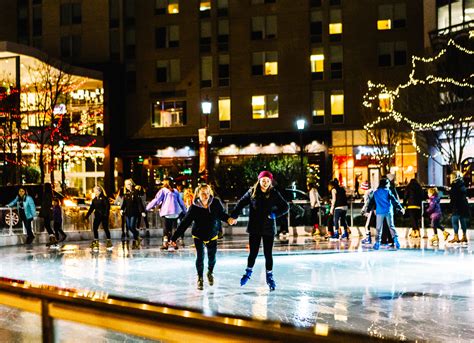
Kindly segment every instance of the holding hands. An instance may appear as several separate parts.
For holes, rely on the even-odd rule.
[[[235,225],[237,223],[237,219],[235,219],[231,217],[227,220],[227,221],[229,225]]]

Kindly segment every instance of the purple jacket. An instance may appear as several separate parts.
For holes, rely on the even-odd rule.
[[[426,213],[430,215],[431,218],[441,216],[442,214],[440,203],[440,198],[437,196],[434,195],[429,197],[429,206],[426,211]]]
[[[182,199],[176,189],[171,190],[163,186],[157,193],[154,199],[147,205],[146,210],[148,211],[152,209],[156,206],[160,206],[160,217],[166,217],[177,218],[181,213],[186,214],[186,208]]]

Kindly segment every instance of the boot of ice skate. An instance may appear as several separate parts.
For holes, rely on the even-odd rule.
[[[49,237],[49,241],[46,245],[46,246],[50,247],[48,246],[56,245],[58,242],[55,236],[54,235],[50,235]]]
[[[379,250],[380,248],[380,242],[378,241],[377,240],[373,246],[374,251],[375,250]]]
[[[198,276],[197,285],[197,289],[199,290],[203,290],[203,278],[202,276]]]
[[[430,240],[430,244],[434,246],[438,246],[439,244],[439,239],[437,234],[435,234]]]
[[[212,272],[210,271],[208,271],[207,276],[208,281],[210,286],[213,286],[214,282],[214,277]]]
[[[253,271],[252,272],[252,268],[246,268],[245,273],[242,277],[240,281],[241,286],[243,286],[247,283],[251,276]]]
[[[397,250],[400,249],[400,244],[397,236],[396,235],[393,239],[393,245]]]
[[[273,272],[271,271],[267,271],[266,274],[266,280],[267,284],[269,287],[270,291],[274,291],[276,287],[276,284],[273,278]]]
[[[468,240],[466,235],[464,232],[463,235],[459,242],[464,245],[467,245],[468,244]]]
[[[106,242],[106,249],[110,250],[114,247],[113,246],[111,239],[107,239]]]
[[[445,229],[443,232],[444,239],[446,242],[449,236],[450,236],[449,231],[448,233]]]
[[[90,246],[91,249],[94,250],[99,250],[99,241],[94,239],[91,243]]]
[[[459,234],[454,234],[454,236],[452,240],[451,240],[447,242],[453,244],[460,243],[460,241],[458,235]]]
[[[372,244],[372,242],[370,232],[369,232],[366,237],[366,238],[361,241],[362,244]]]
[[[349,239],[349,229],[345,230],[344,231],[344,232],[341,237],[341,239]]]

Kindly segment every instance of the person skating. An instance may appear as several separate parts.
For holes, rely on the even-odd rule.
[[[395,248],[399,249],[400,245],[394,223],[393,214],[394,216],[394,210],[400,210],[403,214],[405,210],[389,189],[390,183],[387,178],[382,178],[377,189],[374,193],[374,195],[370,202],[367,210],[371,211],[375,205],[376,217],[376,238],[373,249],[377,251],[380,247],[382,230],[385,221],[387,223],[391,234],[393,238]]]
[[[262,171],[258,176],[258,180],[253,187],[248,190],[238,202],[231,215],[232,218],[236,219],[244,207],[249,206],[249,217],[247,231],[249,234],[249,247],[250,251],[245,272],[240,281],[241,286],[245,285],[251,277],[256,258],[259,250],[261,241],[263,241],[263,246],[265,258],[266,272],[266,281],[271,291],[277,287],[273,277],[273,262],[272,251],[276,229],[276,218],[283,216],[289,211],[289,207],[287,203],[278,191],[272,186],[273,176],[270,171]]]
[[[450,234],[441,226],[442,213],[440,203],[440,199],[436,188],[430,188],[428,191],[429,205],[426,211],[427,215],[429,215],[431,222],[431,228],[433,229],[434,233],[433,237],[431,238],[430,243],[435,246],[439,245],[439,240],[437,232],[437,228],[443,231],[444,239],[446,242]]]
[[[367,244],[371,245],[372,243],[370,227],[372,222],[373,222],[376,215],[375,214],[375,209],[373,208],[369,211],[368,209],[372,199],[374,195],[375,189],[370,187],[370,189],[368,184],[367,186],[367,190],[366,190],[363,198],[364,204],[362,208],[361,213],[362,215],[366,216],[366,221],[365,225],[366,237],[360,242],[363,244]]]
[[[47,232],[49,236],[49,240],[46,246],[56,245],[59,242],[51,226],[52,216],[52,202],[53,198],[52,187],[50,183],[44,183],[43,186],[43,192],[42,196],[41,207],[38,216],[43,219],[43,227]]]
[[[171,185],[172,179],[168,177],[163,182],[163,186],[157,193],[154,199],[147,205],[146,210],[148,211],[159,205],[160,209],[160,217],[164,218],[163,246],[165,247],[169,239],[172,235],[172,230],[177,224],[178,218],[182,215],[186,214],[186,207],[182,199],[179,194],[178,190]]]
[[[32,197],[28,195],[26,189],[21,186],[18,191],[18,194],[15,199],[8,204],[7,207],[12,207],[16,205],[20,221],[24,226],[27,233],[25,244],[31,244],[35,237],[32,230],[32,222],[36,214],[36,209],[34,201]]]
[[[467,234],[467,230],[468,222],[470,216],[469,205],[467,199],[467,192],[466,188],[464,184],[463,178],[461,173],[457,171],[451,174],[450,178],[451,182],[450,197],[450,203],[452,211],[452,215],[451,219],[454,232],[454,238],[447,243],[455,243],[468,244]],[[462,239],[459,239],[459,225],[463,233]]]
[[[330,212],[334,217],[334,233],[331,239],[339,239],[339,229],[340,225],[344,227],[344,232],[340,238],[343,239],[349,239],[349,231],[346,219],[346,216],[348,208],[348,204],[345,189],[339,185],[338,179],[334,179],[329,182],[329,186],[331,197],[331,207]]]
[[[189,208],[185,216],[178,226],[176,231],[170,239],[170,244],[177,248],[176,240],[183,235],[187,228],[193,223],[192,230],[192,235],[197,254],[196,259],[196,268],[198,277],[197,286],[199,290],[203,290],[204,256],[204,249],[206,246],[208,258],[208,268],[207,277],[210,287],[214,282],[214,278],[213,273],[216,262],[217,243],[219,230],[219,225],[222,220],[232,225],[236,221],[226,213],[222,204],[218,198],[214,198],[212,190],[210,186],[206,184],[201,184],[196,189],[193,203]]]
[[[145,209],[143,208],[143,204],[140,198],[136,192],[134,188],[135,185],[131,179],[127,179],[125,182],[125,191],[123,195],[123,199],[121,207],[121,212],[125,217],[126,226],[128,231],[132,232],[134,239],[132,245],[132,249],[137,249],[140,247],[141,239],[137,230],[136,227],[137,220],[140,215],[145,216]]]
[[[87,219],[94,212],[93,231],[94,239],[91,243],[90,247],[94,250],[99,250],[99,238],[98,229],[101,223],[106,235],[106,248],[111,250],[113,246],[109,229],[109,222],[110,204],[106,194],[102,187],[98,186],[94,186],[94,197],[92,201],[86,216]]]
[[[62,217],[62,208],[61,208],[59,199],[55,198],[52,201],[52,210],[53,222],[54,234],[57,242],[52,245],[58,246],[57,243],[59,242],[63,242],[67,237],[66,233],[62,230],[62,226],[63,222]]]
[[[309,183],[307,186],[309,194],[310,203],[311,211],[311,223],[313,227],[312,231],[312,235],[320,237],[319,222],[320,210],[321,204],[321,200],[322,200],[320,196],[315,183]]]
[[[404,205],[408,214],[410,218],[412,227],[412,231],[409,237],[416,238],[421,238],[420,231],[421,205],[425,197],[422,187],[416,179],[411,179],[409,183],[406,187],[404,198]]]

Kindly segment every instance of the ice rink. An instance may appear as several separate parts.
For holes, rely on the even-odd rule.
[[[161,241],[155,239],[144,241],[141,250],[130,250],[117,241],[112,252],[107,252],[102,245],[99,253],[91,253],[87,243],[68,243],[59,251],[49,251],[43,246],[1,248],[0,276],[63,287],[101,291],[111,294],[143,299],[163,304],[183,306],[201,310],[207,314],[221,313],[289,323],[298,326],[346,330],[366,333],[373,336],[399,339],[453,342],[474,341],[474,272],[473,239],[468,247],[426,247],[427,240],[402,240],[402,249],[398,251],[386,247],[374,252],[370,247],[361,247],[358,238],[345,242],[329,242],[315,241],[310,237],[300,237],[284,242],[276,241],[274,252],[274,274],[277,285],[276,291],[270,292],[265,282],[264,257],[258,257],[253,276],[246,286],[240,287],[239,280],[246,266],[247,252],[245,235],[237,238],[225,238],[219,244],[214,286],[210,287],[205,278],[204,291],[196,290],[195,253],[190,241],[186,240],[186,247],[174,252],[161,251],[158,246]],[[41,333],[41,327],[34,326],[34,315],[19,314],[1,307],[0,335],[10,330],[11,337],[34,338]],[[125,336],[96,329],[88,333],[108,342],[129,341]],[[73,325],[65,322],[59,326],[71,339],[77,333]],[[11,324],[12,316],[16,318],[15,326],[5,327]]]

